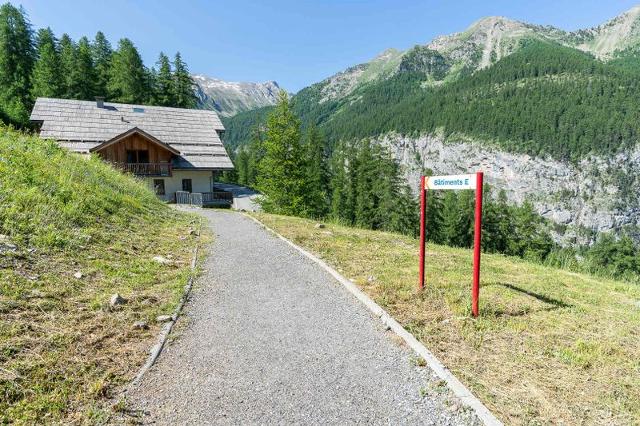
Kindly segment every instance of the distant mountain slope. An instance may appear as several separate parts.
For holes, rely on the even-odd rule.
[[[640,197],[635,189],[640,182],[640,8],[636,7],[597,27],[571,32],[548,26],[532,25],[499,17],[481,19],[462,32],[436,38],[427,45],[416,46],[406,51],[388,50],[370,62],[355,66],[300,91],[292,99],[293,108],[304,124],[313,123],[335,144],[341,141],[367,138],[388,146],[402,165],[409,183],[417,189],[420,174],[427,170],[437,173],[460,173],[481,168],[488,172],[486,179],[517,203],[530,199],[539,213],[559,224],[558,232],[565,241],[588,240],[591,231],[627,232],[640,242]],[[256,126],[262,122],[270,106],[226,119],[226,142],[235,147],[247,142]]]
[[[223,116],[232,116],[240,112],[254,109],[274,104],[277,98],[277,94],[281,90],[277,82],[271,81],[262,83],[244,82],[229,82],[201,75],[193,75],[194,82],[196,83],[196,94],[198,98],[198,107],[202,109],[216,110]]]

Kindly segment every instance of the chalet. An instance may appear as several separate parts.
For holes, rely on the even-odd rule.
[[[221,140],[224,128],[217,114],[213,111],[136,105],[105,102],[99,97],[95,102],[62,99],[38,98],[31,114],[30,120],[38,125],[41,138],[55,139],[60,146],[81,154],[94,153],[117,168],[142,178],[159,197],[168,201],[175,201],[177,191],[193,193],[214,193],[216,173],[234,168]]]

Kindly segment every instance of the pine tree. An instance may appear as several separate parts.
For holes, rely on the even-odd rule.
[[[442,191],[427,191],[426,198],[426,238],[430,241],[440,244],[444,244],[446,240],[444,233],[443,214],[443,198]],[[429,173],[430,176],[433,173]]]
[[[306,179],[307,190],[305,191],[307,200],[305,202],[309,210],[309,214],[313,217],[320,218],[326,215],[328,208],[328,183],[329,179],[327,162],[326,145],[324,139],[315,126],[311,125],[307,130],[306,139]]]
[[[173,76],[169,59],[162,51],[157,62],[158,70],[155,87],[155,100],[157,105],[164,106],[174,106],[176,105],[174,93],[174,85]]]
[[[60,67],[62,80],[61,87],[61,97],[68,99],[78,99],[80,88],[80,78],[78,70],[76,69],[77,63],[77,47],[73,40],[65,32],[60,39]]]
[[[31,104],[31,78],[35,55],[32,37],[33,32],[24,9],[15,7],[9,3],[5,3],[0,8],[0,109],[4,120],[19,124],[25,124],[28,120]]]
[[[346,192],[348,187],[347,182],[347,174],[346,170],[347,166],[346,161],[346,157],[344,149],[344,144],[340,143],[334,150],[330,161],[331,165],[331,177],[329,186],[331,193],[331,197],[330,216],[335,220],[346,220],[347,216],[345,212],[347,211],[347,199]]]
[[[98,31],[91,46],[92,48],[92,57],[95,73],[95,81],[94,88],[96,95],[106,97],[108,94],[108,84],[110,77],[111,62],[113,53],[111,45],[102,32]]]
[[[108,85],[109,97],[118,102],[139,104],[144,103],[150,98],[147,83],[147,73],[140,55],[133,43],[129,39],[123,38],[118,43],[118,48],[114,53],[111,61],[110,76]]]
[[[175,56],[173,65],[174,65],[173,81],[174,93],[174,106],[182,108],[195,108],[197,102],[197,98],[194,91],[194,82],[190,75],[186,64],[182,60],[180,53],[178,52]]]
[[[77,44],[75,72],[76,70],[75,77],[77,79],[75,83],[76,89],[76,99],[86,100],[90,100],[98,93],[95,87],[96,79],[91,46],[89,41],[86,37],[82,37]]]
[[[61,96],[61,84],[60,62],[59,53],[57,47],[57,41],[51,29],[47,28],[38,30],[36,38],[36,43],[37,59],[33,70],[31,95],[34,99],[38,97],[57,97]]]
[[[237,153],[235,157],[234,163],[237,173],[237,183],[244,186],[249,186],[249,154],[245,147],[241,147]]]
[[[158,80],[158,73],[154,66],[150,69],[145,71],[145,85],[148,91],[147,94],[146,102],[152,105],[159,105],[158,100],[159,94],[157,90]]]
[[[374,183],[378,176],[378,172],[372,151],[371,142],[365,139],[359,146],[359,150],[357,160],[357,165],[355,207],[355,224],[360,227],[376,229],[376,208],[378,195],[374,189]]]
[[[260,202],[265,211],[274,213],[305,216],[307,212],[305,204],[305,169],[303,149],[300,143],[300,122],[291,110],[288,95],[283,90],[279,95],[278,103],[267,118],[264,146],[264,157],[259,164],[259,171],[257,184],[258,188],[265,196]]]

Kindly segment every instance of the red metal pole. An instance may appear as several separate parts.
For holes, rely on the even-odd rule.
[[[474,317],[477,317],[479,313],[479,291],[480,271],[481,249],[482,216],[483,177],[483,172],[477,172],[476,177],[476,196],[475,217],[474,248],[473,271],[472,304],[472,313]]]
[[[425,176],[421,176],[420,187],[420,197],[421,201],[420,206],[420,241],[419,264],[419,290],[423,290],[425,281],[425,248],[426,226],[426,199]]]

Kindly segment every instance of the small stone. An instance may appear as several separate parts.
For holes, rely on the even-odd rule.
[[[372,275],[368,277],[367,280],[370,283],[374,282],[376,280],[374,276],[373,277]]]
[[[155,302],[153,299],[147,298],[145,299],[144,299],[139,303],[144,306],[150,306],[156,303]]]
[[[137,321],[133,324],[133,328],[136,329],[141,330],[148,329],[149,327],[146,321]]]
[[[113,294],[110,299],[110,306],[113,307],[124,304],[126,303],[126,299],[125,299],[120,295],[117,293],[115,294]]]
[[[193,229],[189,229],[189,235],[196,235],[196,231]]]
[[[160,315],[156,317],[156,322],[161,323],[163,323],[168,322],[173,320],[173,317],[170,315]]]
[[[44,293],[42,291],[35,289],[33,289],[30,291],[29,298],[42,298],[46,297]]]
[[[37,275],[33,275],[27,276],[27,279],[31,281],[37,281],[39,279],[39,275],[35,274]]]
[[[460,405],[458,403],[454,403],[449,406],[449,410],[453,412],[456,412],[460,410]]]
[[[74,273],[74,278],[79,279],[81,279],[83,276],[82,272],[78,271],[79,272]]]
[[[315,226],[316,229],[322,229],[326,227],[326,225],[322,223],[316,223]]]
[[[160,264],[167,265],[172,264],[172,261],[162,256],[156,256],[152,258],[154,261]]]
[[[10,237],[6,235],[0,234],[0,253],[5,252],[13,252],[17,250],[17,246],[13,243],[11,241]]]

